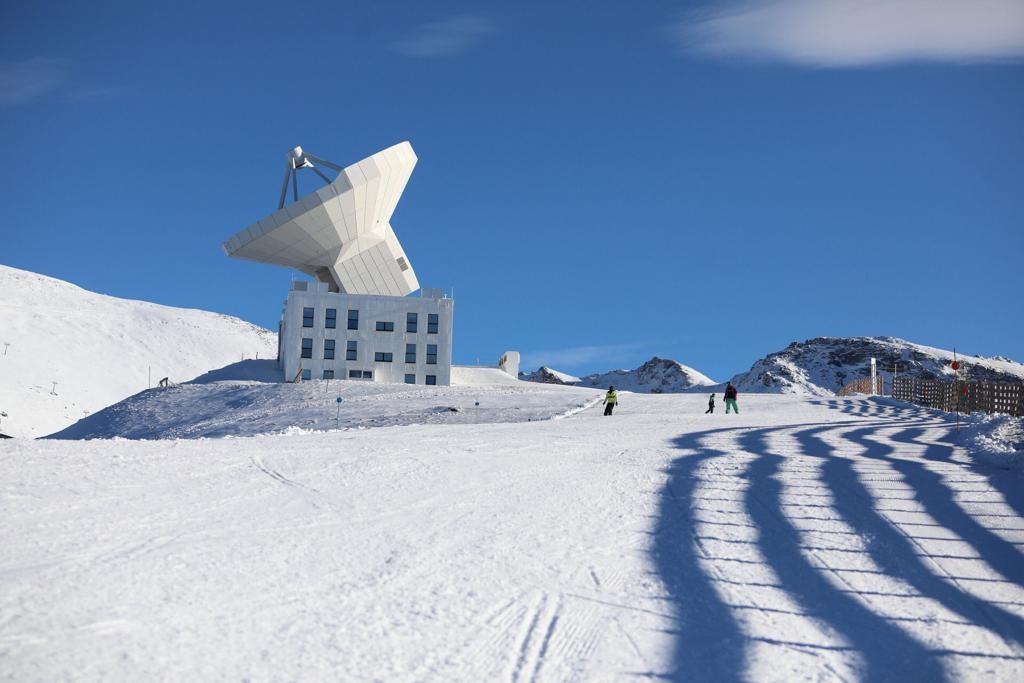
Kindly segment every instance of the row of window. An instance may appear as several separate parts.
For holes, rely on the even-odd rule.
[[[373,371],[367,370],[348,370],[348,379],[373,379]],[[416,384],[416,375],[413,373],[407,373],[404,377],[405,384]],[[335,379],[335,374],[334,370],[324,369],[322,378],[326,380]],[[425,385],[437,385],[437,380],[436,375],[425,375]],[[311,380],[311,369],[303,369],[301,375],[302,380]]]
[[[359,330],[359,309],[348,309],[347,330]],[[337,309],[327,308],[325,314],[325,329],[336,329],[337,323]],[[418,313],[407,312],[406,333],[416,333],[418,329]],[[314,328],[314,307],[303,307],[303,328]],[[439,314],[428,313],[427,330],[428,334],[437,334],[439,327]],[[375,327],[376,331],[394,332],[395,327],[394,321],[377,321]]]
[[[323,360],[335,360],[336,339],[324,339]],[[313,359],[313,338],[302,338],[300,358]],[[345,360],[350,361],[358,360],[358,342],[354,340],[347,340]],[[437,365],[438,344],[426,344],[426,364]],[[417,363],[417,344],[411,343],[406,345],[405,356],[405,363]],[[375,362],[393,362],[393,352],[375,352],[374,357]]]

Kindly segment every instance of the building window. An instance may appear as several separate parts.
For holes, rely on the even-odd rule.
[[[335,357],[335,339],[324,339],[324,360],[333,360]]]
[[[348,309],[348,322],[347,329],[352,330],[357,330],[359,326],[359,311],[356,309]]]
[[[418,325],[418,314],[414,312],[407,313],[406,333],[416,333]]]
[[[437,364],[437,344],[427,344],[426,361],[427,364]]]
[[[323,373],[323,379],[327,380],[334,379],[335,374],[333,370],[324,370]]]
[[[336,325],[337,309],[331,308],[327,308],[325,316],[325,327],[328,329],[336,329]]]
[[[357,360],[357,348],[358,344],[357,341],[349,340],[347,343],[346,356],[346,360],[351,361]]]
[[[437,334],[439,325],[439,314],[432,314],[428,314],[428,334]]]
[[[362,373],[363,379],[373,379],[373,372],[371,371],[363,370]]]
[[[406,344],[405,361],[407,363],[416,363],[416,344]]]
[[[436,385],[437,383],[436,379],[436,375],[426,375],[425,380],[425,384],[428,385]]]
[[[375,352],[374,357],[375,362],[393,362],[393,353],[389,352]]]
[[[410,374],[405,374],[405,383],[408,384],[415,384],[416,382],[416,375],[413,373],[408,373]]]
[[[303,307],[303,328],[312,328],[314,325],[314,309],[311,307]]]
[[[376,331],[394,332],[394,322],[382,321],[376,321]]]
[[[348,375],[349,379],[362,379],[362,370],[349,370]]]
[[[302,338],[301,347],[301,358],[312,358],[313,340],[312,338]]]
[[[309,369],[304,369],[302,370],[301,379],[304,380],[310,380],[311,378],[311,370]]]

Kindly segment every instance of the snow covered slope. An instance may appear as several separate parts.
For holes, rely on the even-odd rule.
[[[828,396],[850,381],[870,376],[870,358],[877,358],[879,371],[890,387],[894,362],[900,374],[926,377],[953,378],[953,372],[949,366],[954,357],[952,352],[891,337],[856,337],[844,338],[820,337],[801,342],[794,342],[781,351],[757,361],[748,372],[736,375],[731,381],[742,391]],[[968,380],[1024,381],[1024,365],[1006,358],[987,358],[957,354],[963,365],[961,376]]]
[[[235,318],[205,311],[167,307],[146,302],[121,299],[90,292],[60,280],[0,265],[0,410],[9,414],[0,420],[0,430],[18,438],[47,435],[147,387],[150,374],[154,385],[164,376],[179,382],[244,358],[276,356],[276,334]]]
[[[193,383],[144,391],[88,417],[52,436],[58,439],[83,439],[106,438],[154,439],[243,436],[300,431],[318,431],[418,424],[473,424],[545,420],[569,414],[597,401],[601,393],[586,389],[545,386],[517,381],[500,370],[485,368],[453,368],[453,387],[428,387],[342,380],[316,380],[295,384],[280,382],[275,360],[249,360],[202,376]]]
[[[467,681],[781,681],[1015,682],[1024,680],[1024,488],[1020,471],[980,465],[957,438],[950,416],[884,399],[748,395],[738,415],[704,415],[704,395],[635,395],[609,418],[592,409],[563,420],[512,424],[432,425],[232,439],[80,442],[14,439],[0,444],[0,678],[16,681]],[[546,391],[580,391],[534,384]]]

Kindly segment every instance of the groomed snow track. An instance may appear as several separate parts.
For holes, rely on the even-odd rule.
[[[458,681],[669,680],[973,680],[1024,681],[1024,488],[1020,472],[978,465],[959,444],[947,416],[882,400],[741,396],[741,415],[703,415],[704,396],[626,396],[612,419],[590,409],[566,419],[517,424],[427,425],[320,434],[183,441],[6,442],[1,446],[0,669],[14,680],[184,679]]]

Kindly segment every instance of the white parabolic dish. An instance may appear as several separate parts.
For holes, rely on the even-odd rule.
[[[390,224],[390,220],[417,160],[410,143],[405,141],[388,148],[341,170],[335,180],[237,233],[222,245],[227,256],[290,267],[305,272],[328,284],[331,290],[347,293],[404,296],[419,288],[418,280]]]

